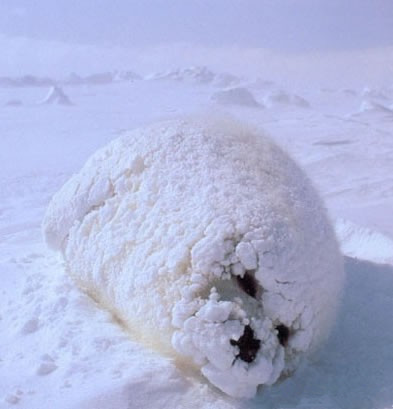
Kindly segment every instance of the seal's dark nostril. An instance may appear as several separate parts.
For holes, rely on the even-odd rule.
[[[232,339],[230,341],[230,345],[239,347],[239,352],[236,358],[239,358],[245,362],[250,363],[254,361],[260,348],[260,340],[254,338],[254,332],[250,326],[246,325],[244,329],[244,333],[237,341]]]
[[[238,276],[236,277],[238,285],[239,285],[242,290],[252,297],[255,298],[257,291],[257,283],[255,278],[248,272],[246,272],[243,277]]]
[[[278,340],[279,340],[280,344],[285,347],[288,343],[288,341],[290,334],[289,328],[282,324],[281,324],[276,327]]]

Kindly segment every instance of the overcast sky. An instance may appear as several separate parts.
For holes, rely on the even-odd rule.
[[[311,51],[360,49],[393,44],[393,0],[0,0],[0,34],[98,45],[102,44],[134,47],[179,42],[190,42],[204,45],[223,46],[233,45],[268,48],[281,51]]]

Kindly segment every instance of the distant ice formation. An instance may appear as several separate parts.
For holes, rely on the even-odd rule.
[[[365,99],[370,100],[389,101],[390,99],[386,92],[384,91],[385,90],[366,87],[362,90],[361,96]]]
[[[233,88],[230,88],[220,91],[215,92],[212,96],[211,99],[216,102],[223,105],[237,105],[251,107],[261,107],[261,104],[258,103],[254,96],[247,88],[241,87],[237,87]]]
[[[281,90],[275,90],[277,91],[272,91],[267,94],[264,99],[264,104],[268,107],[272,107],[278,105],[282,105],[299,107],[308,108],[310,105],[308,101],[302,97],[295,94],[291,94],[285,91]]]
[[[224,87],[231,86],[240,82],[240,79],[234,75],[227,73],[215,73],[204,66],[193,66],[188,68],[182,68],[155,73],[147,76],[146,80],[169,80],[181,82],[186,82],[194,84],[211,84],[217,87]]]
[[[143,79],[140,75],[132,71],[127,70],[125,71],[115,71],[113,74],[113,82],[131,82]]]
[[[112,82],[113,82],[113,73],[109,72],[101,72],[103,73],[99,73],[91,74],[81,78],[83,84],[88,84],[97,85],[108,84]]]
[[[237,85],[241,82],[240,78],[232,74],[228,73],[216,73],[213,81],[212,84],[218,88],[223,88]]]
[[[141,80],[141,76],[134,72],[129,70],[123,70],[125,71],[101,72],[84,76],[74,73],[72,73],[64,79],[56,79],[48,77],[37,77],[33,75],[27,75],[19,77],[0,77],[0,87],[5,87],[9,88],[14,87],[45,87],[59,85],[71,85],[75,86],[80,85],[103,85],[118,82],[132,82],[137,80]]]
[[[275,82],[271,80],[265,79],[258,77],[253,81],[248,84],[250,88],[258,90],[268,90],[272,89],[276,86]]]
[[[349,88],[343,88],[345,89],[341,89],[341,93],[347,96],[356,97],[358,94],[356,90]]]
[[[132,71],[116,71],[112,72],[104,72],[92,74],[85,76],[81,76],[72,72],[69,76],[64,82],[69,85],[103,85],[110,84],[116,82],[131,82],[142,79],[139,75]]]
[[[96,152],[78,174],[74,175],[53,198],[47,210],[43,225],[46,242],[63,253],[69,272],[79,286],[113,314],[144,343],[163,352],[182,356],[184,361],[197,367],[212,384],[233,397],[253,397],[259,385],[271,385],[294,370],[302,356],[319,345],[326,335],[334,318],[343,279],[342,261],[335,237],[321,201],[305,175],[288,156],[263,135],[231,120],[211,120],[204,118],[199,121],[190,119],[169,121],[134,130]]]
[[[27,75],[19,77],[0,77],[0,87],[39,87],[50,86],[54,84],[54,80],[48,77],[38,77],[31,75]]]
[[[69,98],[64,92],[62,88],[58,86],[54,86],[52,87],[51,87],[47,95],[40,103],[41,104],[56,104],[69,106],[73,105],[73,104]]]
[[[368,100],[363,100],[360,105],[359,110],[352,114],[351,116],[357,117],[362,116],[366,116],[370,115],[375,116],[389,120],[393,120],[393,109],[380,103],[374,101]]]
[[[189,68],[181,69],[170,70],[153,74],[147,77],[147,79],[152,80],[166,80],[183,81],[202,84],[207,84],[213,81],[215,76],[213,72],[206,67],[193,66]]]

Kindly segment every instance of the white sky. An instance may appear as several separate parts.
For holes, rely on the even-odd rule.
[[[0,34],[99,45],[103,44],[134,47],[177,42],[190,42],[204,45],[219,46],[233,45],[268,48],[273,50],[297,52],[321,50],[354,49],[393,45],[393,0],[388,0],[0,0]]]
[[[393,0],[0,0],[0,75],[22,75],[27,74],[61,76],[74,72],[82,74],[118,69],[130,69],[143,74],[150,72],[191,65],[206,65],[211,69],[229,71],[239,75],[256,76],[283,81],[308,83],[339,82],[346,84],[351,81],[363,84],[391,84],[393,76]]]

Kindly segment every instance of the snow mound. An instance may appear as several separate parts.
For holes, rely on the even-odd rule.
[[[234,86],[240,83],[241,79],[238,77],[232,74],[228,73],[216,73],[213,82],[212,80],[212,84],[216,87],[220,88],[224,88]]]
[[[264,97],[264,102],[267,107],[282,106],[293,106],[297,107],[306,108],[311,107],[308,101],[302,97],[295,94],[291,94],[285,91],[281,90],[277,90],[269,93]]]
[[[349,88],[340,89],[342,94],[347,96],[354,97],[358,96],[358,94],[356,90]]]
[[[386,106],[377,102],[369,100],[363,100],[360,106],[358,111],[351,115],[354,116],[371,115],[376,116],[374,115],[384,116],[384,117],[389,119],[393,119],[393,110]]]
[[[47,244],[63,253],[69,273],[78,285],[94,298],[100,305],[113,313],[141,342],[162,352],[183,357],[184,362],[199,369],[212,384],[233,397],[253,397],[258,385],[271,385],[294,370],[303,355],[318,346],[326,336],[334,318],[343,279],[342,260],[335,237],[319,197],[304,174],[288,156],[264,136],[230,120],[200,120],[173,120],[134,130],[96,152],[78,174],[74,175],[52,199],[42,224]]]
[[[375,100],[389,101],[390,99],[389,97],[384,90],[366,87],[361,91],[361,96],[366,99]]]
[[[367,260],[377,263],[388,263],[393,264],[393,239],[390,238],[380,233],[367,228],[361,227],[347,220],[339,219],[335,224],[336,233],[343,253],[348,256],[360,259]]]
[[[103,73],[98,73],[87,75],[89,76],[82,77],[82,83],[86,84],[97,85],[109,84],[113,82],[113,80],[114,76],[112,72],[101,72]]]
[[[131,82],[135,81],[140,80],[142,79],[140,75],[132,71],[127,70],[125,71],[115,71],[113,75],[113,81],[116,82]]]
[[[71,106],[73,104],[69,98],[64,92],[61,87],[57,86],[53,86],[49,91],[46,97],[39,103],[42,104],[55,104]]]
[[[259,107],[261,106],[256,100],[254,96],[247,88],[241,87],[234,87],[236,88],[231,88],[224,90],[215,92],[211,97],[212,100],[220,104],[225,105],[237,105],[249,107]]]

